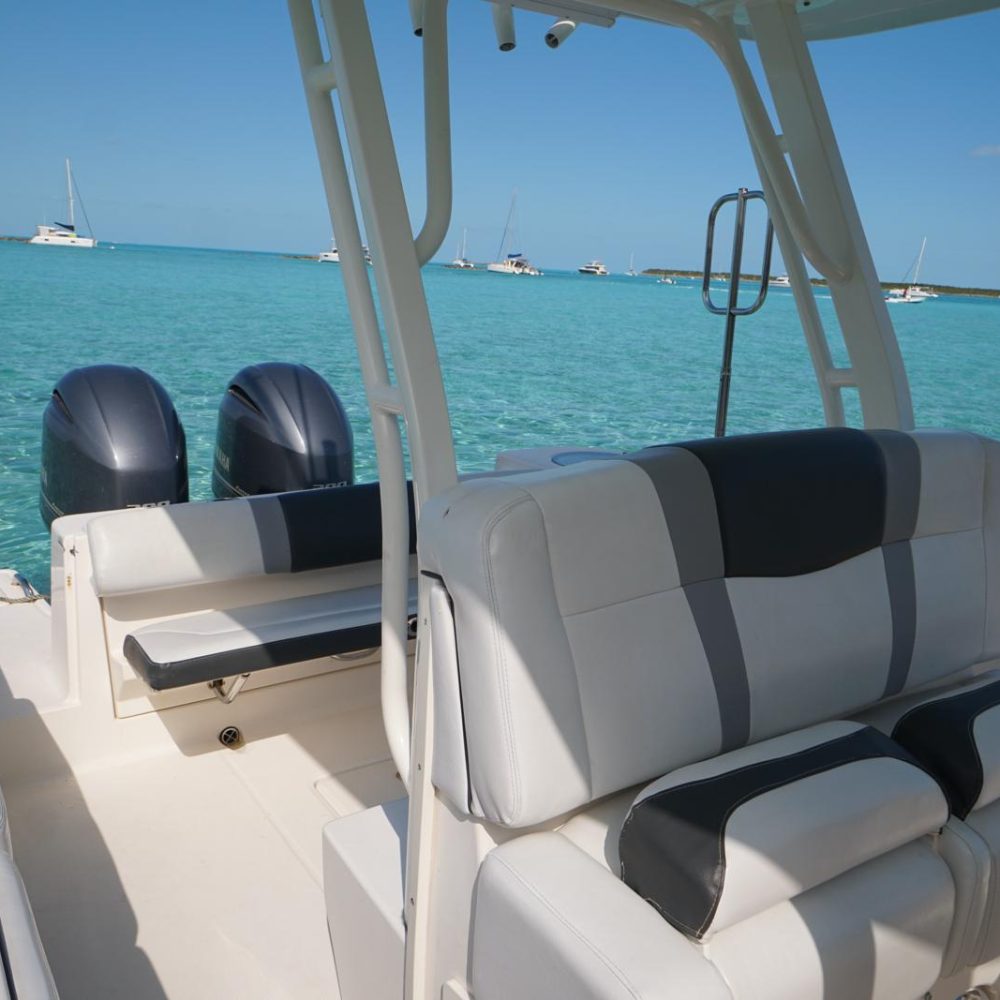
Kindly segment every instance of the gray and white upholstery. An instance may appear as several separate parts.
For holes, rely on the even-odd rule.
[[[739,768],[740,754],[769,754],[769,740],[813,740],[810,728],[929,684],[945,682],[1000,654],[1000,445],[967,433],[828,429],[689,443],[503,478],[464,483],[425,505],[420,526],[421,568],[431,576],[436,710],[435,783],[459,810],[511,829],[549,822],[632,786],[655,782],[645,800],[685,785],[685,774],[719,775]],[[955,913],[956,887],[938,848],[938,831],[947,819],[946,799],[925,769],[902,750],[801,775],[746,802],[733,789],[717,905],[705,927],[665,923],[712,960],[735,997],[783,995],[774,980],[778,941],[809,945],[812,963],[789,996],[916,996],[939,975],[950,928],[969,916]],[[476,897],[477,918],[517,923],[522,900],[507,876],[487,862]],[[670,997],[694,994],[661,990],[630,992],[559,993],[551,995]],[[838,834],[846,841],[809,867],[810,850]],[[873,741],[873,733],[850,727],[841,734],[855,743]],[[477,931],[481,968],[491,967],[486,938]],[[502,995],[478,980],[476,996]],[[514,852],[520,838],[497,849],[498,858]],[[824,993],[824,979],[846,985]],[[623,840],[626,882],[633,881]],[[900,934],[916,951],[898,948]]]
[[[105,629],[110,646],[153,691],[162,691],[236,675],[367,650],[381,643],[381,608],[378,584],[381,534],[379,485],[373,484],[241,498],[219,503],[196,503],[116,511],[89,519],[87,526],[95,590],[109,619],[113,605],[125,606],[120,625]],[[281,590],[285,579],[324,576],[310,586],[323,590],[285,597]],[[265,595],[232,606],[234,594],[247,593],[268,580],[273,584]],[[140,615],[129,604],[137,597],[147,599]],[[411,548],[415,551],[415,525],[410,521]],[[187,589],[189,607],[175,596]],[[161,592],[171,592],[160,605],[156,599]]]
[[[293,573],[361,563],[381,559],[380,491],[377,482],[325,490],[314,490],[241,498],[211,504],[193,503],[117,511],[91,519],[87,525],[96,592],[103,597],[227,581],[270,574]],[[410,491],[411,547],[416,550],[411,487]]]

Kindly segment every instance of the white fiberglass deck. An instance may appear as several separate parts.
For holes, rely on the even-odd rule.
[[[191,740],[190,708],[171,709],[154,718],[112,721],[123,751],[117,758],[101,754],[71,766],[65,753],[76,705],[34,713],[27,698],[8,695],[7,711],[16,706],[18,741],[5,744],[0,779],[8,805],[15,852],[61,997],[142,1000],[217,998],[337,998],[338,992],[327,931],[322,889],[321,830],[328,820],[403,793],[387,754],[377,704],[377,674],[370,664],[318,680],[346,711],[319,719],[308,707],[318,693],[310,682],[280,685],[271,692],[246,692],[229,711],[249,739],[239,750],[225,749],[213,739]],[[6,628],[0,663],[7,693],[25,668],[14,632]],[[252,702],[270,696],[276,711],[270,725],[249,722],[259,711]],[[22,625],[41,616],[30,606],[0,609],[6,625],[16,613]]]

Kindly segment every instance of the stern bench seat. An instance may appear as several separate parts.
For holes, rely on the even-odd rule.
[[[146,625],[126,635],[123,645],[124,656],[137,673],[153,690],[160,691],[314,659],[353,653],[378,647],[381,642],[381,594],[379,585],[308,596],[221,611],[210,611]],[[411,584],[410,615],[416,612],[416,590]]]
[[[123,658],[150,689],[163,691],[271,668],[375,648],[381,644],[380,562],[382,554],[379,484],[373,483],[338,488],[239,498],[221,503],[189,503],[157,508],[121,510],[94,518],[87,525],[95,592],[100,599],[112,666]],[[412,488],[409,495],[411,552],[415,550]],[[411,585],[410,610],[415,611],[415,589]]]

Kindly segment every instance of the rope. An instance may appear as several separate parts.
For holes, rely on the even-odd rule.
[[[24,592],[24,596],[18,597],[10,597],[0,594],[0,604],[11,605],[29,604],[46,599],[46,596],[40,592],[24,577],[19,573],[15,573],[12,578],[12,582],[21,587]]]

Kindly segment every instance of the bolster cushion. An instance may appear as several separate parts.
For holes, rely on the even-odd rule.
[[[908,753],[879,731],[850,722],[833,722],[812,727],[680,769],[646,787],[635,800],[623,826],[619,844],[623,880],[677,928],[696,940],[735,924],[941,827],[948,818],[947,802],[939,785]]]
[[[977,681],[918,705],[906,712],[895,725],[892,736],[933,774],[945,790],[952,813],[960,819],[1000,798],[1000,682],[994,675],[992,679]]]

